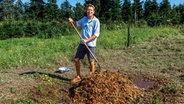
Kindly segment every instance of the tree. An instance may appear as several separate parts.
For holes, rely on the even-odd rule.
[[[152,0],[146,0],[144,4],[144,18],[147,20],[153,13],[155,13],[153,14],[158,13],[158,4],[156,0],[150,1]]]
[[[111,0],[100,0],[100,9],[101,7],[99,14],[99,16],[102,22],[105,21],[105,22],[109,20],[111,20],[111,10],[110,12],[111,8],[111,2],[110,4]]]
[[[44,13],[44,8],[45,4],[43,0],[30,0],[30,6],[27,12],[29,16],[29,18],[33,19],[37,20],[35,19],[39,20],[43,20],[44,15],[43,11]]]
[[[67,1],[69,0],[64,0],[66,1],[62,3],[61,6],[61,16],[63,17],[60,17],[64,20],[67,20],[69,16],[70,17],[73,17],[74,15],[73,11],[72,10],[72,5]]]
[[[181,20],[181,18],[180,15],[181,17],[180,12],[178,12],[175,10],[177,9],[173,9],[171,13],[171,23],[174,25],[179,24]]]
[[[144,3],[139,1],[141,0],[134,0],[133,6],[134,16],[134,24],[138,24],[137,23],[138,20],[143,18],[143,12],[142,3]]]
[[[120,0],[112,0],[111,14],[112,21],[119,21],[121,17],[120,16],[120,12],[121,14],[120,9]]]
[[[159,13],[162,19],[162,24],[168,24],[170,22],[171,16],[171,6],[168,0],[163,0],[160,4]]]
[[[165,16],[169,16],[171,12],[171,6],[168,0],[163,0],[160,4],[160,6],[159,11],[161,15]]]
[[[131,1],[129,0],[124,0],[124,2],[122,6],[121,13],[122,19],[126,22],[133,20],[132,19],[132,12]]]
[[[75,6],[73,10],[74,10],[75,19],[78,20],[83,17],[86,11],[85,7],[81,4],[79,2],[78,4],[77,2],[76,7]]]
[[[180,19],[180,23],[183,24],[184,22],[184,4],[181,4],[175,7],[174,6],[174,10],[179,14]]]
[[[153,8],[151,8],[153,13],[158,13],[159,6],[158,5],[157,0],[153,0],[152,3],[151,7]]]
[[[50,21],[54,19],[57,20],[59,19],[59,11],[60,13],[58,5],[56,4],[56,0],[49,0],[48,3],[47,2],[45,7],[44,11],[45,9],[44,14],[44,19],[47,19],[45,20]]]
[[[152,3],[151,0],[146,0],[144,4],[144,11],[145,9],[144,16],[144,17],[147,21],[148,17],[150,17],[152,13],[151,10],[152,12],[152,6],[151,8]]]
[[[154,26],[159,26],[161,23],[161,19],[159,14],[158,13],[154,13],[150,15],[147,20],[148,25],[153,27]]]
[[[23,0],[17,0],[16,5],[15,3],[16,14],[15,14],[17,19],[23,19],[23,15],[25,11],[23,2],[21,1]]]
[[[48,3],[52,3],[56,4],[57,0],[48,0]]]
[[[14,5],[14,1],[16,0],[1,0],[0,3],[0,13],[1,19],[9,19],[7,20],[15,19],[16,15],[15,17],[15,12],[16,10]]]

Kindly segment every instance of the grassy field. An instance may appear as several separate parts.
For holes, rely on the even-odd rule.
[[[180,104],[184,103],[184,87],[184,69],[184,32],[183,28],[165,27],[157,27],[151,28],[147,27],[143,28],[137,28],[134,27],[130,28],[131,40],[131,46],[126,48],[127,38],[127,28],[112,31],[102,30],[98,42],[97,51],[96,55],[103,68],[106,70],[118,71],[126,74],[133,82],[146,81],[155,83],[155,85],[147,88],[142,88],[144,96],[134,101],[133,104],[143,103],[146,104],[158,104],[162,103],[171,104],[175,103]],[[70,85],[69,80],[75,76],[75,70],[61,74],[53,73],[60,66],[68,66],[74,69],[74,65],[72,60],[78,44],[79,39],[75,32],[74,35],[59,37],[61,38],[54,39],[26,38],[19,38],[0,41],[0,103],[11,103],[16,104],[20,103],[27,104],[32,104],[39,103],[46,104],[50,103],[52,104],[64,102],[70,102],[69,93]],[[82,76],[85,76],[89,70],[87,61],[85,59],[82,63]]]
[[[1,40],[0,43],[0,61],[1,59],[0,66],[0,70],[13,67],[30,66],[35,66],[43,67],[56,66],[61,61],[65,61],[66,57],[68,59],[72,59],[77,47],[79,40],[75,32],[74,35],[67,36],[63,36],[57,39],[50,39],[30,38],[21,38],[5,40]],[[180,34],[180,30],[171,27],[155,28],[150,28],[146,27],[148,28],[132,28],[130,29],[131,39],[131,43],[134,44],[138,44],[142,42],[151,40],[151,39],[163,37],[172,36]],[[127,39],[127,28],[125,28],[125,29],[113,31],[102,31],[100,36],[98,40],[98,47],[97,51],[102,51],[100,50],[103,49],[123,49],[126,47]],[[97,53],[98,56],[98,52]]]

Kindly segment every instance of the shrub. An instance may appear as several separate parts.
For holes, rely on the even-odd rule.
[[[25,31],[24,33],[25,29],[25,23],[21,21],[4,21],[0,26],[1,33],[0,34],[0,39],[3,40],[1,39],[13,38],[17,38],[25,36]]]
[[[40,38],[56,38],[62,35],[71,35],[74,30],[71,26],[70,24],[66,23],[60,23],[57,21],[46,22],[46,23],[35,21],[30,21],[26,22],[22,21],[5,21],[1,23],[0,28],[0,38],[1,40],[11,38],[29,37],[38,36]]]
[[[26,36],[32,37],[33,36],[39,35],[40,33],[40,24],[39,26],[40,23],[35,21],[31,21],[26,24],[26,28],[25,33],[26,31]]]
[[[141,20],[139,21],[138,22],[138,26],[141,27],[147,27],[147,22],[145,20]]]
[[[161,22],[159,21],[161,21],[161,17],[157,14],[153,14],[148,18],[147,22],[149,26],[159,26]]]
[[[70,24],[66,23],[65,22],[61,23],[57,21],[51,21],[53,22],[42,23],[40,26],[41,35],[40,33],[38,36],[40,38],[58,38],[59,36],[72,35],[74,33],[74,29],[72,28]]]

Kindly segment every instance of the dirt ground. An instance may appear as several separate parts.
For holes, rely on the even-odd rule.
[[[81,72],[83,79],[80,83],[75,84],[71,84],[70,81],[75,75],[74,65],[72,61],[71,62],[63,63],[63,66],[71,67],[73,70],[63,73],[54,73],[58,66],[50,67],[46,68],[42,68],[31,66],[18,67],[0,71],[0,103],[10,103],[17,104],[21,103],[26,104],[36,104],[34,103],[46,104],[50,103],[55,104],[61,103],[62,104],[87,104],[92,104],[96,103],[101,104],[162,104],[184,104],[184,66],[183,62],[184,58],[184,43],[183,38],[169,37],[171,38],[164,38],[157,40],[153,40],[149,42],[145,43],[122,50],[100,50],[97,55],[99,61],[102,66],[102,71],[96,73],[92,75],[88,75],[89,71],[88,63],[84,60],[82,61]]]

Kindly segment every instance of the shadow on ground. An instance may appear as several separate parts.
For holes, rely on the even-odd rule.
[[[47,75],[52,78],[55,79],[63,80],[66,81],[70,81],[72,79],[65,78],[59,75],[52,74],[48,73],[39,72],[33,71],[29,72],[26,72],[18,74],[21,75],[29,75],[38,74],[43,75]]]

